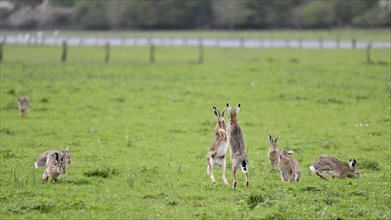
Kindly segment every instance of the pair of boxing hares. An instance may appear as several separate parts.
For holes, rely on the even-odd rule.
[[[292,180],[296,181],[300,181],[300,168],[298,162],[290,156],[294,153],[293,151],[283,150],[279,149],[277,145],[279,139],[277,136],[274,140],[271,135],[269,135],[270,147],[268,154],[269,160],[272,168],[278,168],[281,174],[281,180],[291,182]],[[359,177],[360,176],[356,169],[356,159],[350,159],[349,163],[345,163],[334,157],[328,156],[321,156],[315,161],[314,165],[309,167],[311,171],[319,176],[323,179],[327,179],[326,178],[325,174],[330,174],[332,177],[343,178]]]
[[[224,113],[225,113],[225,109],[222,110],[221,115],[216,107],[213,107],[213,111],[217,119],[215,130],[215,135],[210,149],[207,155],[207,171],[213,184],[215,184],[216,180],[213,174],[213,168],[215,164],[216,164],[222,167],[222,177],[224,184],[229,185],[225,176],[226,167],[225,156],[229,144],[231,153],[232,167],[233,182],[233,186],[235,189],[237,184],[236,177],[236,173],[237,169],[241,169],[246,176],[246,187],[250,186],[249,185],[248,172],[249,160],[246,152],[244,140],[244,136],[241,128],[237,120],[237,116],[240,110],[240,103],[233,110],[227,102],[227,110],[229,114],[228,126],[225,122]]]
[[[56,182],[61,174],[65,174],[67,169],[67,165],[72,163],[71,156],[68,148],[65,150],[61,148],[60,150],[52,151],[47,151],[38,156],[35,163],[35,167],[37,168],[41,167],[45,167],[45,170],[42,178],[43,182],[47,182],[50,177],[50,182],[54,180]]]

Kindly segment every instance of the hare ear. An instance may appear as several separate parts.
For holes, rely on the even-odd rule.
[[[67,147],[65,151],[68,153],[69,153],[69,147]]]
[[[279,137],[278,135],[275,139],[275,142],[278,142],[279,141]]]
[[[273,139],[271,135],[269,133],[268,138],[270,142],[273,142]]]
[[[53,155],[58,162],[58,158],[59,156],[57,152],[55,153],[53,154],[55,155]]]
[[[350,159],[349,163],[349,167],[351,170],[355,170],[356,162],[356,160],[354,159]]]
[[[223,109],[221,115],[221,117],[224,117],[225,109]]]
[[[232,108],[231,107],[228,103],[226,104],[228,113],[231,114],[232,112]]]
[[[235,114],[238,114],[240,110],[240,104],[239,104],[235,107],[234,112],[235,110]]]
[[[215,117],[219,117],[220,115],[219,111],[218,110],[215,106],[213,106],[213,110],[215,115],[217,116]]]

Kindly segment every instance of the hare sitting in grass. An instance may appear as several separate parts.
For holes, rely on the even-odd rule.
[[[227,102],[227,110],[229,114],[228,137],[229,142],[231,151],[232,169],[232,173],[234,181],[233,182],[233,187],[236,188],[237,181],[236,180],[236,172],[239,167],[245,173],[246,177],[246,187],[250,186],[249,185],[248,173],[249,161],[248,157],[246,153],[244,138],[242,130],[237,120],[237,115],[240,110],[240,104],[237,105],[233,111],[231,107]]]
[[[217,120],[215,128],[215,135],[210,149],[207,155],[208,166],[207,167],[207,171],[213,184],[217,183],[213,174],[213,168],[215,164],[216,164],[222,167],[222,177],[224,184],[229,185],[225,176],[226,167],[225,156],[226,152],[228,148],[227,133],[227,127],[225,122],[224,115],[225,109],[223,109],[221,115],[217,108],[213,106],[213,110]]]
[[[277,143],[279,139],[279,137],[277,137],[274,139],[269,133],[268,137],[270,142],[270,148],[268,152],[268,156],[270,163],[270,164],[272,167],[272,169],[277,169],[278,167],[278,161],[279,155],[281,150],[277,147]]]
[[[330,174],[334,179],[334,177],[341,178],[346,178],[359,177],[360,175],[356,170],[356,160],[354,159],[350,159],[349,163],[345,163],[334,157],[328,156],[320,156],[316,161],[313,166],[309,167],[312,172],[316,174],[323,179],[327,180],[326,179],[325,173]]]
[[[18,99],[18,107],[21,117],[23,118],[27,117],[27,116],[29,112],[30,101],[28,97],[27,96],[23,96]]]
[[[47,155],[47,160],[45,166],[45,170],[43,174],[43,182],[47,182],[50,177],[50,183],[52,180],[56,181],[61,174],[66,173],[66,167],[67,165],[64,154],[60,157],[58,152],[49,152]]]
[[[64,154],[66,164],[71,164],[72,162],[69,147],[68,147],[64,150],[63,148],[59,148],[61,149],[57,151],[47,151],[43,153],[36,159],[35,166],[37,168],[41,167],[45,167],[47,159],[47,155],[51,152],[57,152],[59,155],[59,157],[63,157]]]
[[[281,150],[278,161],[278,168],[280,172],[282,181],[287,181],[291,182],[292,180],[298,182],[299,182],[301,173],[299,165],[297,161],[290,156],[293,152],[294,151]]]

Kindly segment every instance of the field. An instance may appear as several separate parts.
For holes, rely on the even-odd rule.
[[[372,64],[366,63],[365,50],[227,49],[205,48],[205,63],[197,64],[197,47],[157,48],[155,64],[148,63],[148,47],[113,48],[111,62],[103,63],[104,49],[96,47],[70,47],[68,63],[60,63],[60,47],[5,45],[4,59],[1,65],[1,146],[0,215],[2,219],[212,219],[350,219],[390,219],[391,197],[390,176],[391,162],[390,93],[391,85],[389,49],[372,50]],[[245,190],[244,174],[238,172],[238,188],[232,189],[231,161],[227,156],[227,177],[231,187],[223,186],[220,168],[213,169],[218,184],[212,185],[206,172],[206,155],[212,141],[215,122],[212,106],[222,109],[228,101],[233,106],[241,102],[241,109],[238,118],[243,130],[250,162],[250,188]],[[269,145],[267,134],[281,135],[279,147],[293,150],[303,172],[300,183],[287,183],[280,180],[279,172],[271,170],[267,157]],[[70,146],[73,163],[59,181],[46,184],[41,183],[42,169],[35,169],[33,163],[39,154],[49,149],[57,149]],[[340,180],[336,179],[322,180],[307,168],[322,154],[335,156],[345,161],[355,157],[361,178]],[[21,119],[17,109],[17,98],[27,94],[31,100],[31,111],[27,119]]]

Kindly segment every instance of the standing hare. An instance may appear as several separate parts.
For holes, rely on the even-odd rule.
[[[217,120],[215,128],[215,135],[210,149],[207,155],[208,166],[207,167],[207,171],[213,184],[217,183],[213,174],[213,168],[215,164],[216,164],[222,167],[222,177],[224,184],[229,185],[225,176],[226,167],[225,156],[226,152],[228,148],[227,133],[227,127],[225,122],[224,115],[225,109],[223,109],[221,115],[217,108],[213,106],[213,110]]]
[[[334,178],[334,177],[341,178],[346,178],[359,177],[360,175],[356,170],[356,160],[354,159],[350,159],[348,163],[343,162],[338,159],[334,157],[328,156],[320,156],[316,161],[313,166],[309,167],[311,171],[321,177],[321,178],[326,180],[326,175],[325,177],[324,173],[328,173],[329,174]]]
[[[64,153],[61,157],[58,152],[49,152],[47,155],[47,160],[45,166],[45,170],[43,174],[43,182],[47,182],[50,177],[50,183],[52,180],[56,181],[60,175],[66,172],[66,167],[67,165]]]
[[[281,150],[277,147],[277,143],[279,139],[278,135],[274,140],[273,138],[269,133],[268,137],[270,142],[270,148],[268,152],[268,156],[270,163],[270,164],[272,167],[272,169],[277,169],[278,167],[278,161],[279,155]]]
[[[23,96],[18,99],[18,107],[21,117],[23,118],[27,117],[28,113],[29,113],[29,109],[30,101],[28,97],[27,96]]]
[[[301,173],[299,165],[297,161],[290,156],[293,152],[294,151],[281,150],[278,161],[278,168],[281,174],[281,180],[283,181],[287,181],[291,182],[292,180],[298,182],[299,182]]]
[[[248,188],[249,184],[248,175],[248,171],[249,161],[246,152],[243,133],[241,128],[237,120],[237,115],[240,110],[240,104],[237,105],[233,111],[231,107],[227,102],[227,110],[230,115],[229,115],[228,138],[229,140],[232,164],[232,174],[234,179],[233,183],[233,187],[236,188],[237,181],[236,180],[236,172],[239,167],[245,173],[246,177],[246,187]]]

